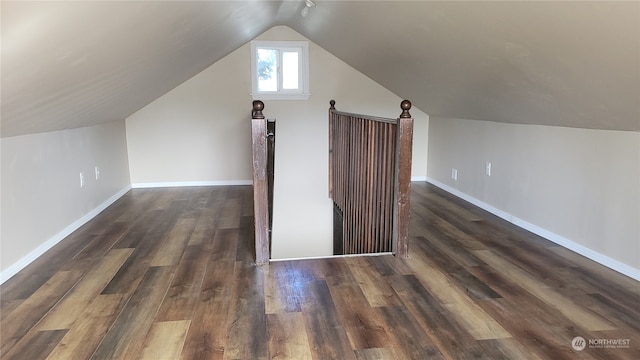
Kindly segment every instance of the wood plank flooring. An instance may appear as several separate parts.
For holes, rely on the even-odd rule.
[[[640,359],[640,287],[639,283],[501,220],[430,185],[413,182],[411,204],[410,259],[402,260],[389,255],[271,262],[263,268],[254,266],[252,187],[242,186],[133,190],[0,287],[0,359],[339,359]],[[573,338],[584,337],[586,347],[579,352],[572,347]]]

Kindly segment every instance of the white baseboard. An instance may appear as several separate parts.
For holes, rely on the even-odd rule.
[[[425,176],[412,176],[411,179],[412,182],[423,182],[427,181],[427,177]]]
[[[72,233],[86,223],[92,219],[125,194],[131,189],[131,186],[129,185],[116,193],[104,202],[59,232],[35,249],[0,273],[0,285],[12,277],[50,249]]]
[[[600,264],[634,279],[640,281],[640,270],[602,254],[575,242],[526,221],[494,207],[482,201],[468,195],[458,190],[431,178],[427,177],[426,181],[444,190],[487,211],[519,227],[529,231],[553,242]]]
[[[252,180],[223,180],[221,181],[194,181],[172,182],[161,182],[139,183],[132,183],[132,188],[152,188],[175,187],[185,187],[208,186],[217,186],[240,185],[252,185]]]

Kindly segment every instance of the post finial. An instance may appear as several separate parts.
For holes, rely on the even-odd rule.
[[[333,100],[330,100],[330,109],[336,110],[335,109],[335,102],[336,104],[335,100],[331,99]]]
[[[412,116],[409,112],[412,106],[411,102],[408,100],[403,100],[401,103],[402,114],[401,112],[400,118],[411,118]]]
[[[262,111],[264,108],[264,104],[262,101],[258,100],[254,100],[252,104],[253,105],[252,118],[257,119],[263,119],[265,118],[263,114],[262,115]]]

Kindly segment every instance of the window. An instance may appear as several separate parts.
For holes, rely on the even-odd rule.
[[[308,41],[252,41],[251,45],[252,57],[251,62],[252,72],[252,95],[254,99],[308,99],[309,94],[308,55]]]

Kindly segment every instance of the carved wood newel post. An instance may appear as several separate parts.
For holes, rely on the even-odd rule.
[[[267,123],[263,114],[264,104],[261,100],[253,101],[252,116],[252,140],[253,174],[254,213],[255,223],[255,248],[256,264],[261,265],[268,264],[270,256],[269,216],[268,195],[267,162]]]
[[[392,250],[400,258],[408,258],[408,239],[410,215],[410,195],[411,173],[412,154],[413,124],[414,120],[409,112],[412,105],[409,100],[403,100],[401,103],[402,112],[397,121],[398,128],[396,134],[397,138],[396,163],[396,168],[394,178],[396,198],[394,202],[394,230],[393,235],[394,239],[393,244],[397,247]]]

